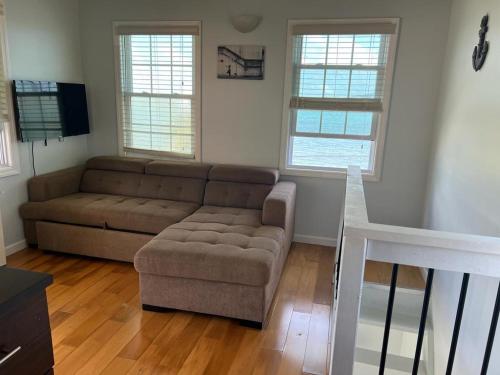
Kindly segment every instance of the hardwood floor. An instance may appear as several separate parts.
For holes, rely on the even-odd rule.
[[[54,283],[47,291],[57,374],[274,374],[326,374],[334,248],[294,243],[292,248],[277,292],[268,326],[263,331],[242,327],[234,320],[186,312],[157,313],[144,311],[140,308],[138,276],[131,264],[44,252],[34,249],[26,249],[7,258],[8,266],[50,273],[54,276]],[[366,272],[366,281],[387,283],[390,278],[390,265],[369,263]],[[407,267],[400,271],[400,286],[420,288],[423,284],[418,270]]]

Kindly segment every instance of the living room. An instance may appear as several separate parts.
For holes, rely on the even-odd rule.
[[[1,227],[0,268],[36,272],[5,275],[5,295],[36,281],[47,326],[44,338],[51,343],[43,351],[0,338],[0,373],[150,373],[279,374],[376,373],[383,370],[384,342],[388,343],[387,373],[411,373],[405,363],[421,363],[425,373],[445,373],[450,361],[455,321],[463,273],[472,273],[456,352],[454,374],[496,373],[500,368],[492,326],[499,309],[495,302],[499,275],[477,266],[470,272],[458,264],[471,264],[475,258],[461,257],[453,269],[416,260],[402,260],[396,289],[390,287],[397,258],[375,260],[367,249],[361,273],[366,281],[358,300],[354,333],[360,347],[348,370],[335,370],[335,347],[350,343],[335,340],[335,312],[343,291],[340,253],[349,206],[345,206],[347,166],[360,167],[370,223],[491,237],[490,244],[500,235],[498,192],[498,152],[495,141],[498,64],[496,16],[500,9],[492,0],[384,0],[246,1],[146,0],[3,0],[1,22],[3,71],[0,194]],[[423,351],[432,351],[432,359],[414,354],[421,340],[417,323],[408,350],[390,323],[391,289],[396,295],[394,319],[399,318],[398,301],[418,293],[417,318],[425,322]],[[382,321],[369,325],[368,305],[380,291]],[[57,130],[47,118],[50,99],[58,105]],[[4,323],[14,307],[2,296],[0,314]],[[427,296],[430,301],[429,314],[420,314]],[[375,348],[360,343],[377,336]],[[30,105],[34,105],[41,116],[33,121]],[[344,280],[362,278],[344,271]],[[8,337],[21,335],[0,329]],[[18,366],[32,362],[31,370]],[[485,324],[475,325],[478,315]],[[43,371],[34,365],[46,363]]]

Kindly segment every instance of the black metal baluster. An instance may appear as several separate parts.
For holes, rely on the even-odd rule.
[[[450,349],[446,372],[446,375],[451,375],[453,367],[456,350],[461,324],[466,297],[470,274],[466,273],[463,277],[462,283],[458,305],[452,339]]]
[[[334,299],[336,300],[338,296],[338,288],[339,280],[340,268],[342,253],[342,249],[344,228],[344,224],[342,224],[342,229],[340,235],[339,248],[335,250],[338,251],[338,255],[337,262],[335,266],[336,269],[335,278]]]
[[[499,316],[500,308],[500,282],[497,293],[496,300],[493,312],[486,348],[481,371],[481,375],[486,375],[488,370],[489,360],[490,360],[491,352],[495,336]]]
[[[417,375],[419,366],[423,340],[425,332],[425,328],[431,292],[434,273],[434,269],[429,269],[428,272],[424,297],[420,322],[415,355],[414,360],[412,375]]]
[[[379,375],[383,375],[385,371],[385,366],[388,346],[392,316],[397,280],[399,265],[394,263],[392,271],[391,283],[390,287],[388,303],[385,325],[383,341],[379,371]]]

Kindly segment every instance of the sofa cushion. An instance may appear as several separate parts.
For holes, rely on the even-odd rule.
[[[273,185],[239,183],[229,182],[209,181],[206,186],[205,190],[204,205],[208,205],[228,207],[255,209],[262,209],[266,196],[272,191]]]
[[[176,177],[194,178],[198,179],[207,180],[209,171],[211,166],[206,164],[188,163],[174,163],[162,161],[152,161],[146,165],[145,172],[146,174],[167,176]]]
[[[84,172],[80,188],[81,192],[101,194],[113,194],[144,198],[172,200],[202,204],[205,188],[205,180],[192,178],[174,177],[112,171],[94,170],[88,170]]]
[[[86,164],[86,169],[91,169],[117,171],[139,173],[144,173],[146,165],[151,161],[150,159],[136,158],[113,156],[100,156],[89,159]]]
[[[115,195],[78,193],[42,202],[30,202],[21,206],[21,215],[24,219],[49,221],[61,223],[74,224],[145,233],[157,234],[170,225],[179,221],[191,214],[199,207],[197,204],[177,201],[130,197]]]
[[[243,183],[263,184],[272,185],[277,183],[279,176],[278,170],[271,168],[264,168],[240,166],[222,165],[215,165],[210,171],[209,176],[209,180],[214,181],[236,182]]]
[[[268,283],[279,262],[284,243],[284,229],[276,227],[261,225],[261,210],[207,206],[203,206],[192,215],[180,222],[169,227],[163,231],[137,253],[134,261],[137,271],[148,274],[232,283],[256,286],[263,286]]]

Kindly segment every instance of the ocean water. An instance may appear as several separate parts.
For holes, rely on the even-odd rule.
[[[363,169],[370,169],[371,152],[373,145],[373,141],[366,141],[339,139],[302,137],[293,137],[292,146],[293,147],[291,161],[290,165],[297,166],[327,168],[346,168],[350,165],[356,165]]]
[[[325,168],[345,168],[350,165],[357,165],[364,169],[370,169],[371,152],[373,145],[373,141],[326,138],[302,137],[293,137],[291,164],[295,166],[303,166]],[[298,110],[296,115],[297,121],[296,128],[298,132],[313,134],[334,134],[367,135],[371,134],[371,130],[376,114],[359,112],[325,111],[303,110]]]

